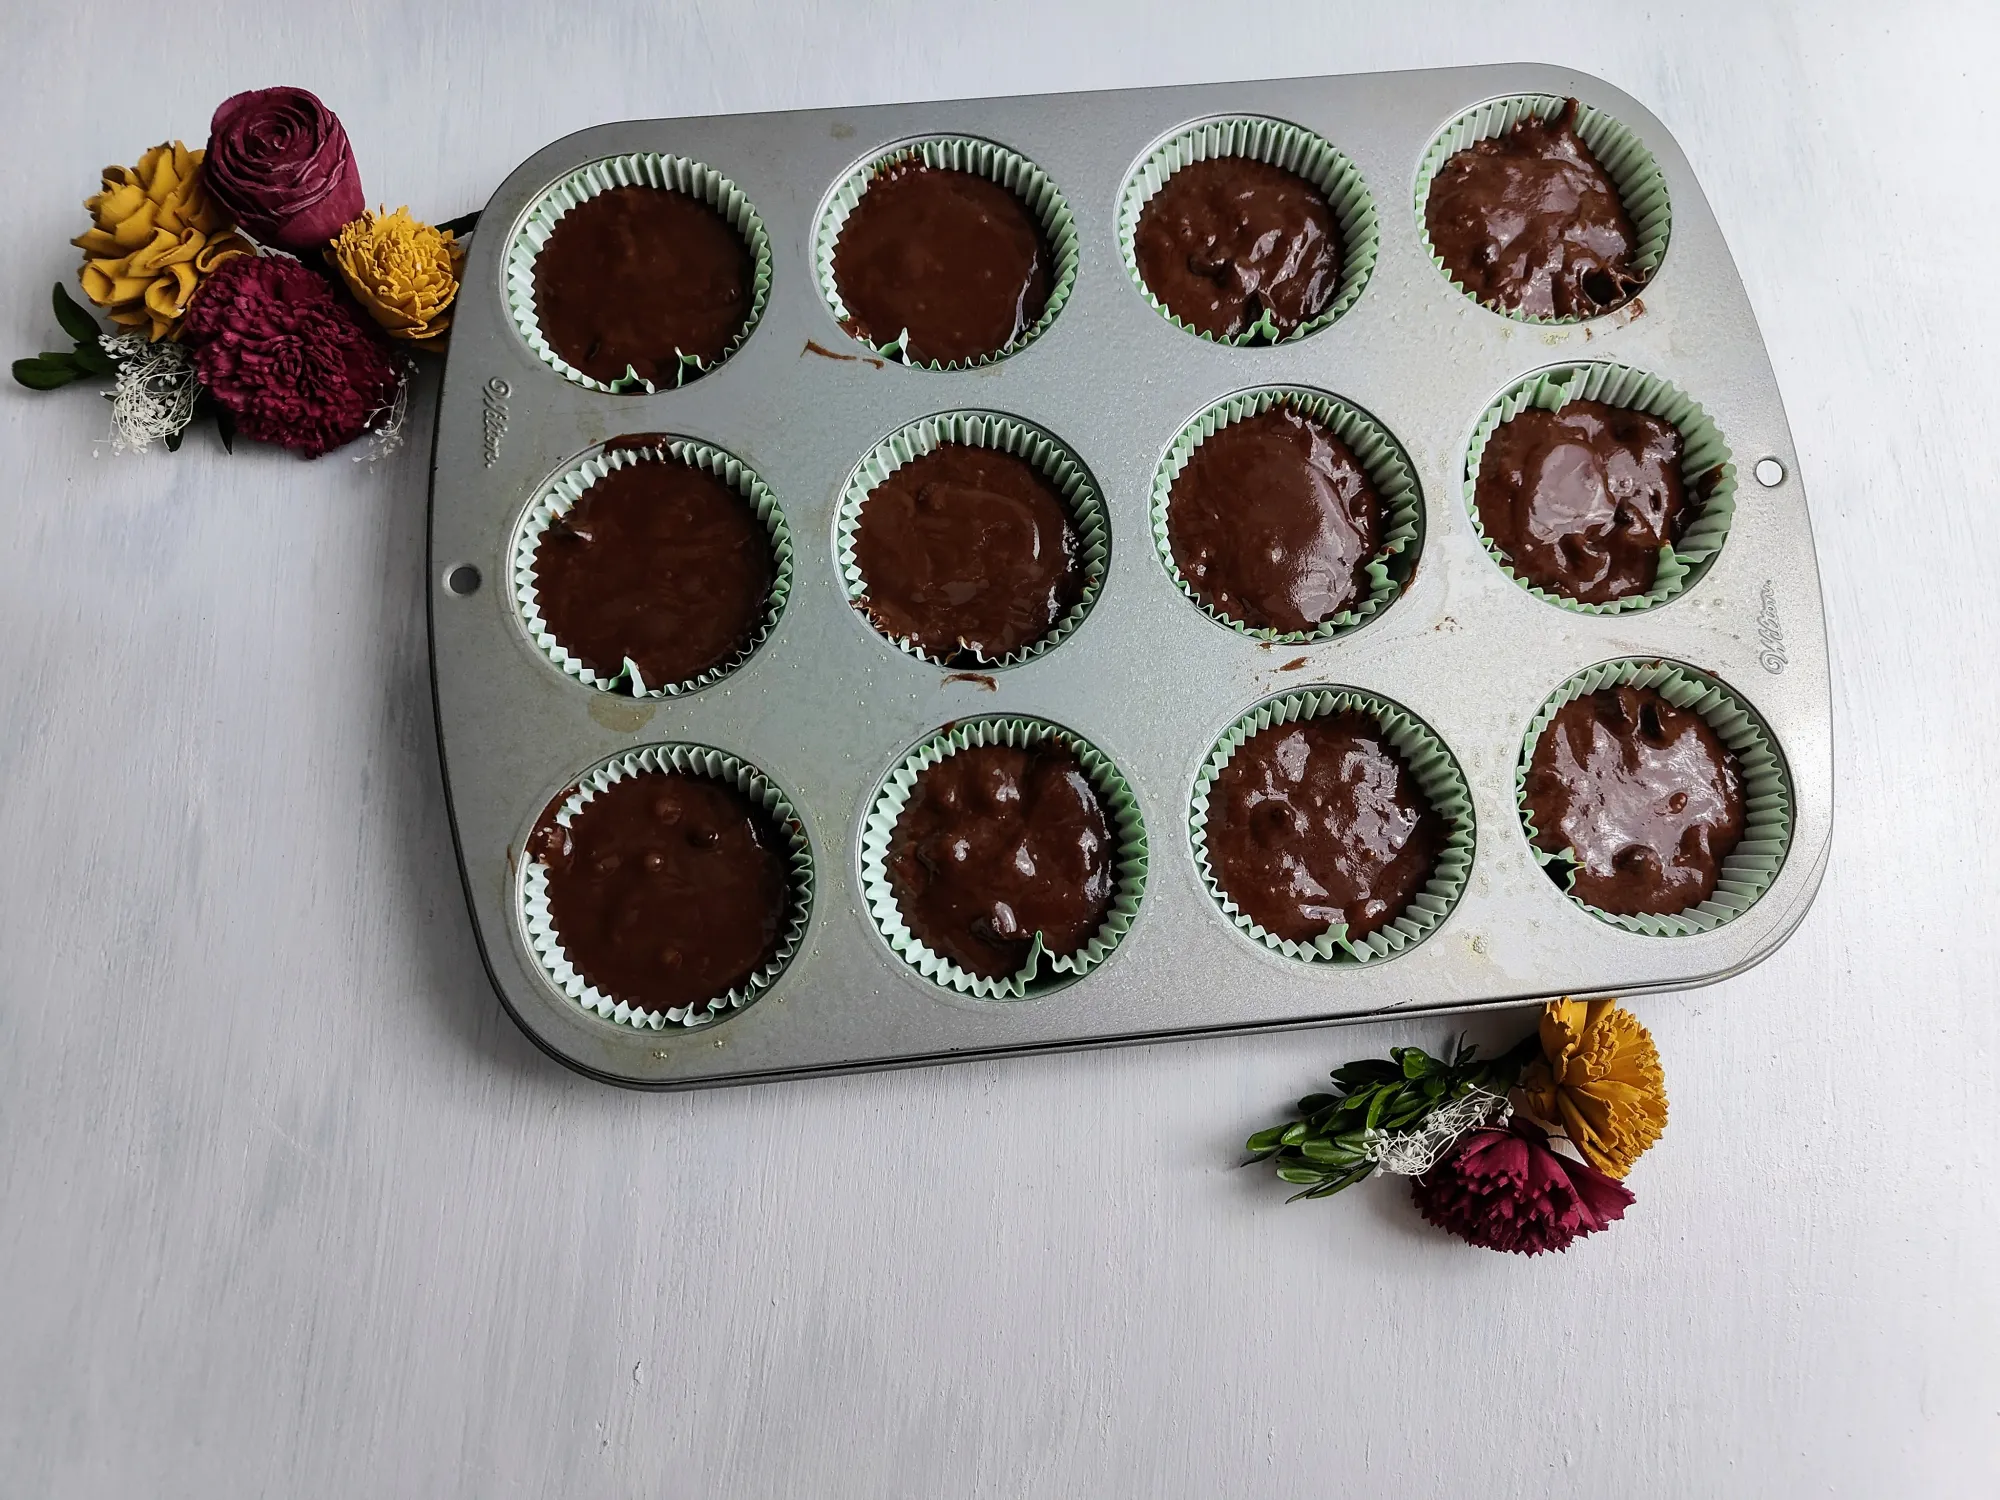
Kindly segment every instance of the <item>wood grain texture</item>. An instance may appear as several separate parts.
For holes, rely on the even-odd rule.
[[[480,975],[450,852],[427,695],[422,568],[427,431],[381,466],[190,446],[178,458],[93,454],[106,414],[92,397],[0,394],[7,544],[0,548],[0,1079],[0,1493],[10,1496],[1190,1496],[1299,1494],[1976,1495],[2000,1487],[2000,1311],[1996,939],[2000,501],[1992,475],[1991,150],[2000,19],[1989,4],[1566,5],[1298,6],[1287,36],[1213,5],[714,3],[669,5],[76,3],[0,16],[10,171],[0,323],[12,357],[51,341],[47,301],[97,170],[173,133],[197,143],[223,95],[278,81],[311,86],[343,115],[375,199],[439,219],[477,206],[514,163],[557,135],[608,119],[1496,61],[1532,55],[1593,70],[1651,104],[1687,147],[1731,239],[1779,372],[1814,504],[1835,652],[1840,813],[1818,907],[1778,957],[1732,984],[1643,1003],[1673,1083],[1673,1127],[1636,1173],[1628,1222],[1555,1261],[1479,1253],[1421,1228],[1392,1184],[1289,1209],[1269,1176],[1234,1170],[1236,1143],[1345,1056],[1448,1034],[1438,1021],[675,1096],[635,1097],[571,1078],[516,1035]]]

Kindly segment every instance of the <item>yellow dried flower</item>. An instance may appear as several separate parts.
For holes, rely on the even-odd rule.
[[[1545,1059],[1526,1068],[1520,1083],[1531,1111],[1548,1123],[1559,1125],[1590,1164],[1620,1179],[1664,1131],[1668,1107],[1658,1050],[1648,1032],[1633,1015],[1609,1000],[1578,1001],[1566,999],[1547,1004],[1539,1027]]]
[[[148,149],[136,167],[107,166],[102,175],[103,191],[84,201],[96,226],[71,242],[86,253],[79,275],[85,295],[121,327],[146,327],[154,341],[173,332],[200,280],[226,259],[253,251],[250,243],[235,233],[229,216],[205,191],[200,170],[204,154],[175,141]]]
[[[411,218],[405,206],[392,214],[367,212],[341,229],[326,253],[356,298],[389,336],[417,342],[444,334],[450,323],[450,307],[457,293],[464,252],[452,234]]]

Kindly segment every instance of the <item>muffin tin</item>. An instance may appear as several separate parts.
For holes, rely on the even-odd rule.
[[[1665,990],[1715,981],[1766,958],[1801,921],[1821,879],[1832,820],[1829,684],[1818,576],[1796,457],[1765,349],[1725,244],[1685,158],[1661,124],[1629,97],[1589,76],[1539,65],[1513,66],[605,125],[560,140],[518,167],[488,203],[466,269],[439,406],[431,497],[431,639],[440,743],[461,870],[482,954],[503,1004],[537,1044],[579,1070],[621,1085],[679,1087],[1516,1003],[1559,994]],[[864,826],[887,777],[940,728],[995,714],[1063,725],[1103,751],[1135,796],[1149,848],[1144,891],[1124,939],[1095,966],[1018,998],[978,998],[936,983],[894,952],[870,912],[863,879]],[[794,811],[812,866],[810,910],[790,961],[742,1006],[649,1026],[587,1008],[550,978],[536,954],[523,850],[539,816],[599,768],[648,752],[752,767]],[[1462,895],[1421,938],[1368,964],[1316,963],[1257,941],[1232,922],[1202,881],[1189,821],[1199,782],[1220,738],[1266,699],[1315,688],[1356,690],[1402,707],[1447,746],[1469,788],[1476,837]],[[1525,734],[1552,694],[1593,665],[1624,659],[1685,663],[1721,682],[1762,721],[1780,760],[1792,816],[1776,877],[1744,911],[1704,932],[1651,936],[1594,917],[1543,873],[1514,800]],[[791,586],[769,635],[739,667],[690,691],[636,699],[570,676],[533,639],[514,589],[519,537],[551,486],[623,434],[661,434],[722,450],[770,487],[792,543]],[[836,517],[858,465],[911,423],[966,412],[1002,414],[1048,432],[1089,471],[1110,525],[1102,592],[1064,640],[1014,666],[955,673],[883,640],[848,601]],[[1422,495],[1417,563],[1400,598],[1331,640],[1262,641],[1214,620],[1180,591],[1151,535],[1154,482],[1178,434],[1217,403],[1268,386],[1322,392],[1365,414],[1400,446]],[[1487,556],[1466,507],[1465,463],[1476,425],[1494,400],[1536,370],[1602,361],[1660,376],[1700,405],[1727,445],[1738,483],[1727,540],[1684,594],[1648,610],[1587,614],[1535,598]],[[511,254],[549,192],[592,164],[648,153],[702,165],[738,190],[768,237],[771,285],[753,329],[726,361],[673,391],[609,393],[568,380],[524,339],[507,296]],[[1046,173],[1074,219],[1078,264],[1069,297],[1032,343],[994,362],[943,372],[886,361],[841,331],[814,264],[823,216],[854,170],[902,143],[943,137],[994,142]],[[1441,133],[1487,100],[1569,95],[1617,120],[1649,148],[1666,183],[1672,218],[1666,252],[1644,293],[1618,312],[1582,324],[1532,324],[1479,307],[1434,264],[1415,205],[1419,167]],[[1285,121],[1333,144],[1366,183],[1379,242],[1364,286],[1331,324],[1272,347],[1229,347],[1176,328],[1134,285],[1119,244],[1119,204],[1159,148],[1215,119]]]

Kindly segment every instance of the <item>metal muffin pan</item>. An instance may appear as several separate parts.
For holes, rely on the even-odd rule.
[[[461,870],[480,947],[499,998],[533,1040],[567,1064],[606,1081],[645,1087],[691,1086],[1508,1004],[1566,993],[1634,993],[1699,985],[1739,972],[1774,952],[1804,916],[1824,869],[1832,815],[1830,692],[1818,573],[1796,455],[1766,352],[1726,245],[1686,159],[1660,122],[1630,97],[1587,75],[1539,65],[1509,66],[603,125],[565,138],[520,165],[489,202],[467,264],[439,405],[431,496],[431,640],[440,744]],[[706,1026],[641,1029],[588,1014],[547,980],[528,945],[519,900],[524,842],[544,806],[607,756],[675,742],[739,755],[771,778],[801,812],[817,869],[813,911],[797,957],[759,1001]],[[1079,732],[1111,757],[1137,794],[1152,850],[1145,897],[1128,936],[1100,968],[1040,999],[975,1001],[934,985],[889,950],[860,895],[860,826],[880,782],[912,744],[952,720],[994,713],[1044,718]],[[1364,966],[1308,965],[1265,949],[1229,923],[1198,878],[1186,819],[1196,774],[1224,729],[1267,695],[1315,685],[1354,686],[1392,699],[1426,722],[1454,753],[1471,785],[1478,838],[1467,892],[1439,929],[1401,955]],[[1611,927],[1572,902],[1535,863],[1515,805],[1513,774],[1530,718],[1567,677],[1624,656],[1682,661],[1723,680],[1763,717],[1788,767],[1795,809],[1789,854],[1771,889],[1734,922],[1697,936],[1655,939]],[[668,433],[722,446],[774,489],[795,541],[793,590],[777,628],[744,666],[700,692],[643,701],[592,690],[565,676],[529,640],[512,597],[510,549],[539,487],[593,445],[626,433]],[[1039,658],[981,679],[926,664],[878,637],[845,598],[836,561],[835,508],[852,468],[887,434],[915,419],[954,410],[1001,411],[1047,428],[1075,451],[1103,490],[1113,533],[1103,595],[1073,636]],[[1185,422],[1224,396],[1268,383],[1326,390],[1370,414],[1404,446],[1424,493],[1423,551],[1405,596],[1353,633],[1319,644],[1265,646],[1209,619],[1174,586],[1148,531],[1155,468]],[[1588,617],[1533,598],[1482,552],[1460,488],[1469,437],[1489,401],[1530,370],[1582,360],[1610,360],[1664,376],[1704,406],[1730,446],[1740,483],[1733,529],[1708,574],[1671,604],[1633,614]],[[774,266],[768,306],[746,344],[717,369],[679,390],[612,396],[569,383],[528,349],[504,301],[504,257],[515,227],[544,189],[584,163],[637,150],[689,157],[724,174],[744,191],[770,233]],[[877,363],[833,321],[812,275],[813,230],[828,194],[856,164],[905,139],[943,133],[988,138],[1032,159],[1065,195],[1082,239],[1075,291],[1045,334],[1011,358],[951,373]],[[1276,347],[1230,348],[1190,336],[1149,307],[1122,264],[1113,224],[1125,179],[1154,145],[1193,122],[1233,114],[1270,116],[1318,132],[1355,162],[1375,198],[1380,259],[1354,307],[1326,330]],[[1536,326],[1479,307],[1435,268],[1412,206],[1417,165],[1439,130],[1482,100],[1528,92],[1573,96],[1609,112],[1645,139],[1670,185],[1673,230],[1663,265],[1637,302],[1585,325]]]

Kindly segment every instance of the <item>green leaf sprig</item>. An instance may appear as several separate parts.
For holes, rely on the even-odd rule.
[[[1369,1177],[1377,1167],[1376,1147],[1383,1137],[1416,1129],[1434,1112],[1478,1089],[1504,1095],[1518,1080],[1522,1068],[1539,1052],[1539,1037],[1533,1034],[1501,1057],[1483,1058],[1462,1039],[1447,1058],[1433,1057],[1418,1047],[1393,1048],[1388,1059],[1364,1059],[1336,1069],[1330,1075],[1337,1092],[1311,1094],[1297,1101],[1298,1118],[1252,1135],[1245,1146],[1255,1160],[1275,1159],[1279,1179],[1302,1187],[1289,1201],[1330,1196]]]
[[[58,323],[75,344],[70,352],[46,352],[12,362],[12,375],[17,382],[34,390],[54,390],[81,378],[113,378],[117,365],[99,344],[101,329],[94,316],[71,298],[61,282],[53,285],[53,308]]]

